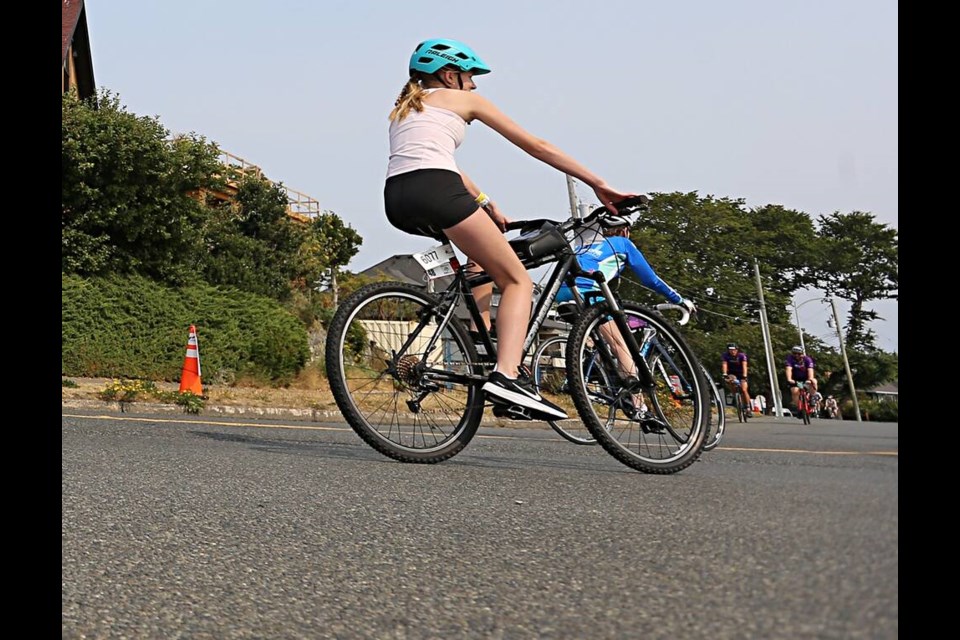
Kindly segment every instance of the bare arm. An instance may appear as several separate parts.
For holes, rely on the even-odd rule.
[[[471,93],[463,96],[465,100],[467,120],[479,120],[499,133],[508,140],[530,155],[562,172],[580,180],[590,186],[604,205],[611,209],[611,204],[636,194],[619,191],[609,186],[604,180],[555,146],[547,141],[532,135],[507,116],[491,102],[482,96]]]

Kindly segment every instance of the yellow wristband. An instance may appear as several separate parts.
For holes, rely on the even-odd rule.
[[[481,207],[487,206],[490,202],[489,196],[482,192],[475,198],[475,202]]]

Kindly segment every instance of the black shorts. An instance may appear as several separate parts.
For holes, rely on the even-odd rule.
[[[443,231],[463,221],[479,209],[474,197],[469,194],[460,175],[452,171],[441,169],[421,169],[389,177],[384,187],[384,199],[387,218],[394,227],[411,234],[435,238],[441,241],[447,240]]]

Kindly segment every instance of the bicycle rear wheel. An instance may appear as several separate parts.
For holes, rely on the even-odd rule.
[[[640,328],[634,333],[653,377],[654,387],[642,390],[647,410],[632,420],[623,410],[624,401],[639,390],[639,384],[627,384],[618,371],[618,367],[607,358],[600,358],[596,365],[603,367],[611,384],[604,395],[593,393],[583,366],[592,340],[601,349],[602,338],[598,329],[608,318],[607,304],[601,304],[586,310],[575,323],[568,338],[567,358],[571,380],[571,394],[579,414],[594,437],[608,453],[627,466],[646,473],[661,474],[675,473],[689,466],[699,458],[707,432],[710,410],[710,397],[702,366],[679,332],[659,313],[633,302],[623,301],[623,310]]]
[[[723,437],[725,430],[725,405],[722,393],[718,387],[711,379],[706,369],[703,367],[703,374],[711,396],[711,403],[709,423],[709,430],[704,440],[703,451],[709,451],[717,447]]]
[[[533,381],[541,395],[562,407],[569,407],[571,402],[566,362],[567,339],[564,335],[548,339],[538,346],[533,359]],[[561,436],[572,443],[580,445],[596,445],[596,440],[580,419],[575,418],[561,421],[548,421],[549,425]],[[601,368],[597,368],[595,373],[589,377],[594,379],[594,384],[602,390],[606,385],[606,379]]]
[[[462,324],[454,318],[438,333],[438,319],[433,313],[436,299],[421,288],[402,283],[388,282],[370,284],[359,289],[341,303],[329,326],[325,349],[328,380],[336,402],[345,419],[361,438],[380,453],[403,462],[436,463],[454,456],[466,446],[475,434],[483,414],[482,378],[472,379],[467,375],[480,373],[475,348]]]

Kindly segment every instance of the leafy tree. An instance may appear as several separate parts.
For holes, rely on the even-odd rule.
[[[338,276],[340,271],[358,251],[362,243],[362,237],[335,213],[327,210],[315,218],[311,225],[312,241],[311,245],[321,268],[321,272],[325,272],[333,295],[332,302],[334,307],[338,304],[339,290]]]
[[[776,205],[766,205],[747,212],[752,224],[752,232],[748,239],[753,246],[754,255],[760,267],[770,323],[786,323],[790,320],[786,307],[796,291],[815,282],[819,271],[817,266],[821,252],[813,222],[808,214]]]
[[[97,95],[82,101],[72,92],[62,96],[62,272],[86,275],[133,273],[171,282],[185,282],[189,274],[187,270],[199,247],[197,231],[206,215],[203,205],[188,193],[218,185],[218,152],[215,146],[194,135],[169,138],[169,132],[154,118],[137,116],[126,111],[116,95],[104,89]]]
[[[351,226],[347,224],[335,213],[331,211],[325,211],[314,219],[311,226],[312,233],[319,243],[324,267],[339,269],[347,265],[356,254],[362,244],[362,238]]]
[[[668,194],[654,194],[649,211],[644,214],[630,235],[657,273],[683,295],[694,299],[702,311],[693,330],[706,332],[723,331],[744,322],[756,322],[759,316],[759,301],[756,291],[754,260],[759,262],[766,303],[771,322],[790,322],[785,310],[791,294],[806,281],[806,270],[815,252],[815,233],[811,219],[803,213],[773,205],[753,210],[746,209],[742,200],[675,192]],[[642,301],[660,302],[652,299],[653,294],[635,285],[624,285],[625,296]]]
[[[872,300],[898,299],[898,231],[876,221],[872,214],[856,211],[848,214],[835,213],[819,217],[819,240],[823,249],[819,266],[819,278],[815,285],[829,294],[851,302],[846,330],[846,345],[848,349],[875,350],[875,334],[866,324],[879,318],[878,313],[864,306]]]
[[[283,301],[289,300],[293,288],[305,286],[309,275],[301,250],[308,238],[307,227],[287,214],[287,195],[281,186],[260,177],[247,177],[239,184],[235,202],[219,207],[211,216],[203,233],[206,251],[198,257],[198,267],[204,278],[211,284],[230,286]]]
[[[707,313],[703,314],[697,327],[707,332],[726,325],[729,319],[737,317],[755,317],[755,287],[752,283],[751,246],[743,239],[749,236],[749,220],[742,214],[742,201],[699,196],[695,193],[654,194],[649,209],[632,231],[631,238],[641,250],[655,271],[685,297],[693,298]],[[661,302],[658,296],[640,286],[630,272],[625,272],[621,292],[625,297],[651,303]]]

